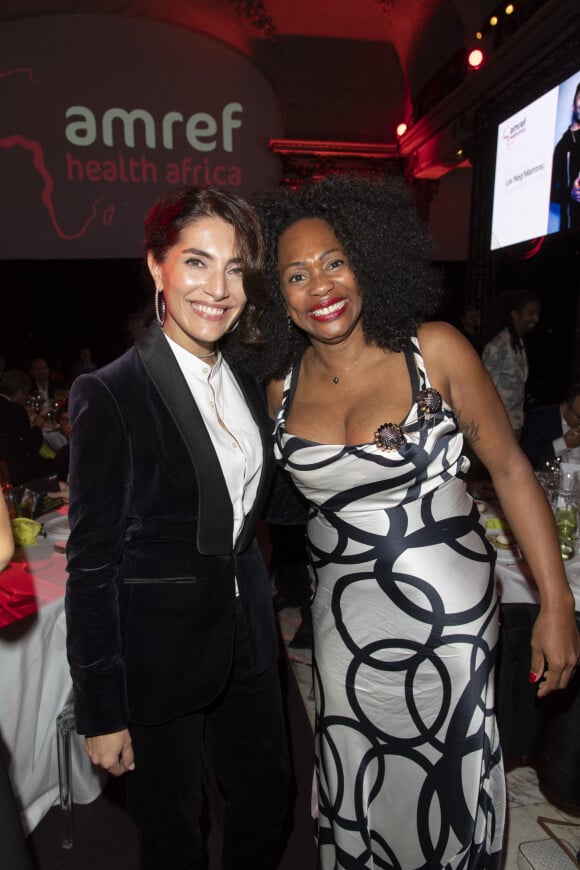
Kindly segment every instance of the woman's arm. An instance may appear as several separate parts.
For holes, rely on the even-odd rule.
[[[515,439],[507,414],[488,373],[470,344],[450,325],[442,323],[429,323],[420,328],[419,339],[426,366],[432,383],[453,407],[466,440],[488,470],[508,521],[525,555],[540,592],[541,608],[533,630],[531,669],[538,680],[543,677],[538,696],[567,685],[580,655],[580,640],[575,620],[574,599],[565,575],[553,514],[530,464]]]
[[[12,556],[14,551],[14,547],[11,523],[6,503],[3,496],[0,499],[0,570],[6,567]]]

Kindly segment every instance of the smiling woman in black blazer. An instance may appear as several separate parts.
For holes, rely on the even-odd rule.
[[[129,809],[139,829],[143,870],[201,867],[200,823],[202,746],[227,797],[221,868],[269,868],[287,805],[288,760],[276,661],[278,646],[269,581],[254,535],[254,524],[269,491],[272,467],[269,426],[260,392],[254,382],[237,375],[220,350],[219,341],[238,326],[237,338],[251,340],[252,315],[265,303],[259,277],[263,248],[255,213],[243,200],[222,190],[189,188],[167,194],[152,210],[145,224],[148,267],[154,282],[157,320],[132,349],[104,368],[76,379],[70,394],[71,440],[67,607],[69,661],[74,685],[76,724],[91,760],[116,776],[126,774]]]

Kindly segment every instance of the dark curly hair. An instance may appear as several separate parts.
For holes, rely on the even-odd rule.
[[[430,316],[439,306],[442,288],[439,274],[431,262],[431,245],[425,227],[419,218],[411,193],[403,178],[370,179],[348,175],[333,175],[294,191],[286,189],[260,194],[250,198],[260,217],[265,246],[265,281],[271,295],[271,303],[267,313],[261,315],[262,329],[268,337],[257,353],[250,351],[252,369],[262,378],[282,377],[308,345],[308,337],[295,326],[289,329],[285,303],[280,289],[278,267],[278,242],[283,231],[303,217],[320,217],[329,224],[343,246],[358,283],[363,300],[362,327],[367,340],[387,349],[398,351],[404,350],[419,324]]]

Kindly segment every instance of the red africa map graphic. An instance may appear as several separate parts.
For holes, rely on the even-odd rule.
[[[26,139],[23,135],[14,134],[0,139],[0,148],[8,149],[16,147],[20,147],[31,153],[35,171],[39,174],[43,182],[41,200],[49,215],[54,228],[61,239],[68,240],[74,240],[84,236],[90,224],[97,218],[97,208],[102,199],[93,200],[88,218],[77,232],[70,234],[64,232],[60,225],[56,216],[53,200],[54,181],[46,165],[43,148],[40,142],[33,139]],[[30,69],[22,68],[0,73],[0,78],[21,74],[26,74],[31,84],[44,86],[42,83],[34,80]],[[104,224],[109,226],[113,218],[115,208],[113,204],[103,211],[102,219]]]

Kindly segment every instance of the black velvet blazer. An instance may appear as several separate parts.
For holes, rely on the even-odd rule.
[[[70,394],[71,433],[68,579],[66,599],[68,657],[73,681],[77,728],[80,734],[106,733],[126,727],[129,722],[157,723],[208,705],[220,692],[229,674],[233,648],[236,576],[251,642],[256,673],[263,672],[277,660],[277,639],[269,579],[254,536],[255,522],[268,495],[272,469],[270,425],[258,385],[248,379],[237,378],[261,432],[264,460],[256,502],[233,546],[233,510],[218,458],[190,391],[161,329],[155,324],[138,344],[105,368],[75,379]]]

